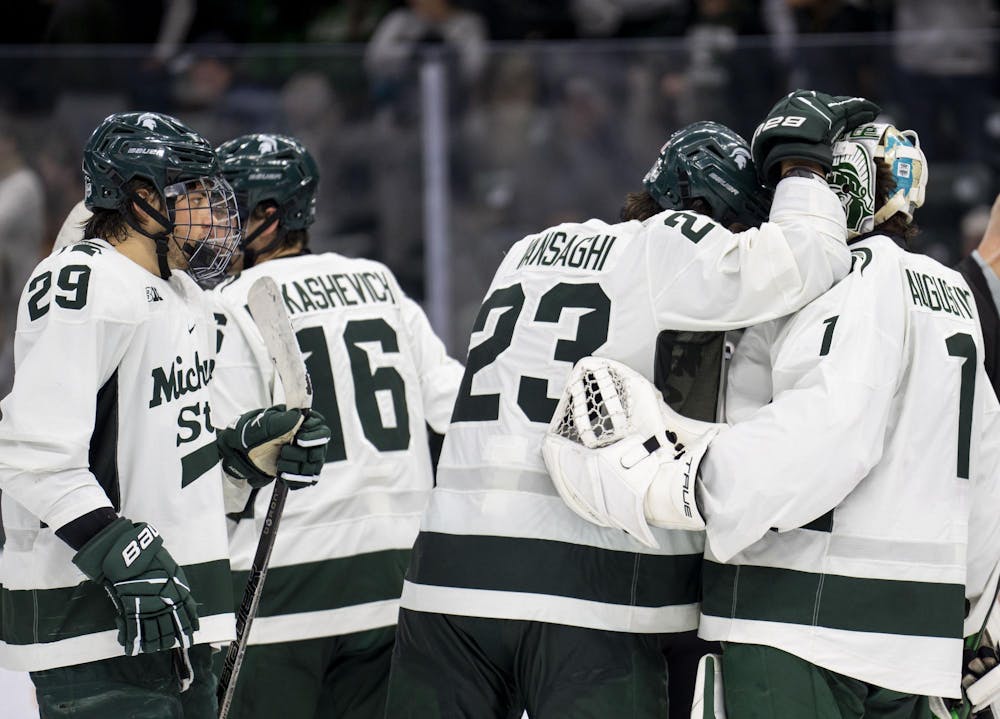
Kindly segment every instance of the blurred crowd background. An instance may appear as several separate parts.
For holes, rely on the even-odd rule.
[[[757,122],[781,94],[798,86],[869,97],[882,105],[886,119],[918,131],[931,168],[927,202],[917,218],[924,231],[917,249],[952,265],[976,245],[1000,185],[999,7],[996,0],[172,0],[22,0],[0,27],[0,353],[9,351],[17,296],[37,259],[48,251],[69,209],[82,198],[81,147],[103,116],[121,110],[154,110],[176,115],[217,144],[243,132],[272,131],[295,135],[317,155],[322,175],[312,247],[386,261],[412,296],[428,305],[432,320],[456,356],[463,356],[476,308],[504,250],[523,235],[564,219],[600,218],[615,221],[624,194],[636,189],[669,132],[693,120],[712,119],[728,124],[749,139]]]

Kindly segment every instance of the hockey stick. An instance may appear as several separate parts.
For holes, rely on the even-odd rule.
[[[312,386],[280,293],[274,279],[263,277],[254,282],[248,293],[248,306],[253,319],[261,334],[285,393],[285,403],[288,408],[310,409],[312,400]],[[250,570],[248,581],[236,618],[236,639],[229,646],[218,685],[219,719],[226,719],[232,702],[238,675],[245,654],[251,626],[259,605],[270,558],[288,490],[284,482],[275,480],[271,498]]]

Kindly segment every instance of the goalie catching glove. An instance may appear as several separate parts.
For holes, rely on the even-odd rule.
[[[331,437],[330,430],[321,414],[312,410],[302,411],[296,409],[286,410],[284,405],[277,405],[271,408],[254,410],[241,415],[228,427],[219,431],[217,441],[225,472],[236,479],[246,481],[251,487],[259,488],[267,485],[277,476],[293,490],[315,484],[326,459],[326,449]]]
[[[701,422],[681,416],[664,403],[658,390],[640,374],[617,361],[588,356],[575,364],[542,445],[543,458],[558,492],[567,505],[580,516],[596,525],[622,529],[650,548],[659,548],[648,524],[666,528],[690,530],[704,529],[705,523],[695,502],[695,482],[698,466],[711,441],[724,425]]]
[[[844,132],[874,120],[880,111],[879,105],[860,97],[836,96],[809,90],[797,90],[785,96],[774,105],[763,122],[756,128],[751,143],[752,159],[764,184],[774,187],[781,161],[799,159],[818,163],[826,173],[832,169],[832,145]]]
[[[187,649],[191,646],[193,634],[199,627],[196,605],[184,573],[163,546],[163,540],[152,526],[145,523],[134,523],[120,516],[106,526],[75,554],[73,561],[88,578],[104,586],[117,610],[118,641],[124,646],[126,655],[161,651],[177,646]]]

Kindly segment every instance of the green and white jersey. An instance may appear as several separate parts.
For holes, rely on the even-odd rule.
[[[975,302],[962,276],[927,257],[902,250],[891,238],[877,234],[852,243],[853,267],[847,278],[792,317],[747,330],[734,357],[729,387],[729,419],[736,423],[717,437],[701,466],[700,501],[708,526],[700,634],[707,639],[774,646],[832,671],[893,690],[922,695],[958,697],[963,636],[978,631],[992,598],[1000,546],[1000,409],[982,364],[983,346]],[[966,596],[974,607],[963,629]]]
[[[12,392],[0,404],[0,502],[7,541],[0,558],[0,666],[21,670],[39,670],[125,655],[117,639],[116,612],[103,587],[86,579],[71,561],[75,551],[56,536],[53,530],[93,510],[109,506],[131,520],[149,522],[158,529],[169,552],[184,569],[198,607],[200,626],[195,643],[228,642],[234,634],[222,484],[209,391],[214,368],[215,327],[198,286],[181,272],[166,281],[146,271],[98,238],[73,244],[41,261],[20,298],[15,343],[16,377]]]
[[[696,213],[667,211],[641,222],[562,224],[516,242],[502,261],[474,324],[466,370],[438,467],[438,480],[417,541],[402,600],[406,609],[471,616],[541,621],[606,630],[653,633],[687,631],[696,628],[703,533],[653,529],[662,549],[649,550],[620,531],[595,526],[574,514],[557,495],[540,453],[541,442],[574,361],[591,354],[622,361],[651,379],[657,373],[671,391],[688,384],[690,367],[705,369],[716,393],[722,364],[705,363],[701,350],[722,343],[674,342],[667,373],[656,369],[658,340],[663,331],[721,332],[780,317],[806,304],[847,273],[849,262],[842,208],[824,182],[790,177],[778,184],[770,222],[737,235]]]
[[[449,357],[420,307],[402,292],[394,275],[381,263],[329,253],[272,259],[247,270],[218,290],[229,311],[217,372],[220,408],[230,419],[255,406],[271,404],[274,377],[262,343],[244,308],[249,287],[259,276],[271,276],[279,286],[314,386],[313,408],[324,416],[333,432],[319,484],[289,493],[274,547],[261,604],[248,641],[253,644],[290,641],[351,633],[395,624],[403,578],[433,480],[426,425],[444,433],[462,375],[462,365]],[[236,596],[242,595],[272,490],[258,492],[240,520],[229,525]]]

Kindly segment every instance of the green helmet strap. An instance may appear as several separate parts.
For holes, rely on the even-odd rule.
[[[153,219],[166,229],[156,233],[151,233],[142,228],[131,212],[126,211],[122,213],[124,221],[134,230],[140,234],[154,240],[160,277],[166,280],[172,275],[169,267],[167,257],[169,250],[168,240],[173,229],[173,223],[142,197],[134,192],[130,192],[129,197],[130,201],[135,202]]]
[[[280,246],[281,240],[281,233],[276,233],[275,238],[265,246],[257,250],[252,249],[250,246],[256,238],[279,221],[279,217],[278,213],[273,213],[269,218],[252,232],[244,236],[243,243],[243,268],[246,269],[255,265],[258,257],[262,256],[274,251]]]

